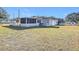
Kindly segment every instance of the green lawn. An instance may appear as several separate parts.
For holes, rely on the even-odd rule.
[[[39,27],[35,28],[23,28],[19,29],[21,28],[17,29],[19,28],[9,27],[4,27],[0,26],[0,50],[2,51],[6,50],[13,51],[17,51],[15,50],[19,51],[23,51],[21,50],[26,51],[56,51],[67,50],[67,51],[71,50],[71,51],[75,50],[79,50],[79,26],[61,26],[58,28],[53,27],[55,28],[51,27],[45,28],[37,28]]]

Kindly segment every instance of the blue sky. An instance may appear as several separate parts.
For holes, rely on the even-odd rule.
[[[79,12],[79,7],[7,7],[5,8],[8,13],[10,16],[10,18],[16,18],[18,14],[18,8],[20,11],[20,17],[24,17],[37,16],[52,16],[60,18],[64,18],[67,14],[75,12]]]

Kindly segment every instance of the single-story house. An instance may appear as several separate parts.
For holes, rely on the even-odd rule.
[[[26,27],[37,26],[54,26],[58,24],[58,19],[49,17],[28,17],[26,18],[27,17],[18,19],[17,20],[12,22],[11,25],[16,26],[22,26]]]
[[[65,22],[65,25],[70,26],[74,26],[78,25],[77,22],[72,21],[70,22]]]

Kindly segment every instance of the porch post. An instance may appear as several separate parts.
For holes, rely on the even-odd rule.
[[[26,19],[26,25],[27,23],[27,17]]]

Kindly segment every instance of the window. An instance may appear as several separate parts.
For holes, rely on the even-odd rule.
[[[21,23],[24,24],[26,23],[26,18],[21,18]]]
[[[27,23],[36,23],[36,19],[28,18],[27,19]]]

